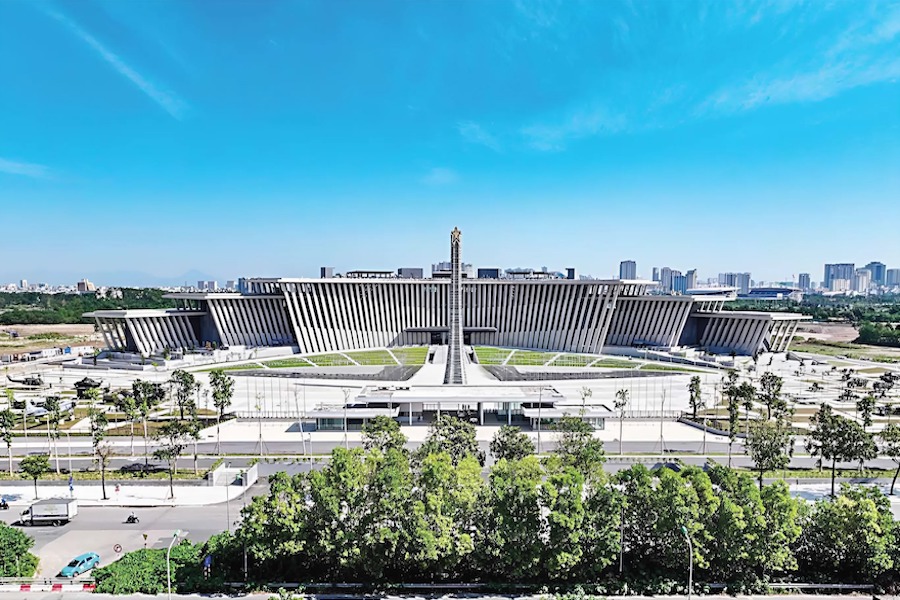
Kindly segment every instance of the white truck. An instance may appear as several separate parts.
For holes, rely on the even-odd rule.
[[[58,498],[41,500],[34,503],[27,509],[21,513],[20,521],[22,525],[49,524],[55,526],[70,522],[77,514],[78,510],[77,501],[74,499]]]

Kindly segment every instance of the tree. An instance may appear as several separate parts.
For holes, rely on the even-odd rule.
[[[474,426],[450,415],[443,414],[432,423],[425,442],[419,449],[418,453],[420,457],[439,452],[448,452],[455,465],[466,456],[474,456],[478,461],[483,466],[485,459],[484,452],[480,450],[476,437],[476,431]]]
[[[13,473],[13,459],[11,447],[15,425],[15,415],[10,407],[0,411],[0,437],[7,446],[10,477]]]
[[[116,404],[118,410],[125,414],[130,426],[130,438],[131,456],[134,457],[134,426],[135,420],[141,416],[133,390],[124,392],[118,396]]]
[[[391,449],[395,449],[401,451],[405,451],[405,447],[407,442],[407,438],[401,431],[399,424],[393,419],[387,416],[381,415],[367,421],[363,426],[362,431],[364,448],[368,451],[373,449],[377,449],[384,454]]]
[[[890,488],[889,495],[893,495],[895,486],[897,479],[900,474],[900,426],[895,423],[891,423],[884,428],[879,436],[883,443],[880,450],[898,464],[892,480]]]
[[[161,384],[136,379],[132,384],[132,393],[135,399],[137,410],[142,422],[143,430],[145,465],[148,464],[149,454],[148,449],[149,445],[148,424],[149,415],[155,407],[159,405],[164,397],[164,391]]]
[[[50,471],[49,458],[47,454],[41,454],[39,455],[30,455],[22,459],[19,464],[20,471],[26,476],[33,479],[36,500],[38,498],[37,483],[38,479]]]
[[[620,427],[619,438],[619,454],[623,456],[623,428],[625,408],[626,408],[629,400],[629,394],[628,390],[623,388],[618,390],[615,395],[614,405],[619,414],[619,423]]]
[[[832,501],[821,500],[815,503],[801,521],[802,533],[794,548],[800,568],[805,577],[814,581],[830,581],[852,583],[875,580],[893,566],[891,555],[894,544],[896,527],[891,513],[889,499],[876,487],[854,488],[844,485],[840,495]]]
[[[108,417],[104,411],[92,403],[88,411],[92,444],[94,452],[101,474],[102,495],[104,500],[108,500],[105,484],[105,474],[109,456],[111,452],[109,446],[102,443],[106,436],[106,428],[108,424]]]
[[[45,398],[44,407],[47,412],[47,416],[48,432],[53,444],[53,450],[55,454],[55,463],[56,473],[60,474],[59,459],[58,440],[60,436],[60,423],[62,419],[62,415],[60,399],[58,396],[49,396]]]
[[[535,455],[516,461],[501,460],[492,467],[489,478],[489,510],[485,527],[487,539],[482,550],[485,554],[481,562],[485,565],[492,565],[497,572],[502,572],[513,581],[531,580],[540,574],[545,545],[540,535],[542,518],[539,488],[543,474],[540,461]]]
[[[836,463],[840,461],[858,461],[862,462],[873,457],[876,451],[872,438],[863,429],[859,424],[839,415],[835,415],[828,404],[823,404],[810,420],[810,428],[806,446],[810,455],[818,457],[820,467],[823,460],[831,461],[831,494],[834,498]]]
[[[213,402],[217,412],[217,427],[216,431],[217,435],[217,453],[220,453],[220,423],[231,404],[234,390],[234,379],[226,374],[223,369],[214,369],[210,374],[210,386],[212,389]]]
[[[174,488],[173,481],[177,468],[177,461],[184,451],[190,441],[192,434],[191,428],[184,421],[172,420],[160,427],[154,438],[159,445],[153,454],[156,459],[167,462],[169,469],[169,477],[170,497],[174,499]]]
[[[34,545],[34,540],[19,530],[0,521],[0,577],[19,578],[33,576],[38,560],[30,551]]]
[[[749,434],[749,429],[750,411],[753,410],[754,405],[754,401],[756,397],[756,389],[751,382],[743,382],[737,386],[735,393],[740,400],[741,404],[745,411],[745,432]]]
[[[692,412],[692,419],[696,421],[698,411],[705,407],[701,392],[701,380],[699,376],[693,376],[688,386],[689,396],[689,402]]]
[[[785,469],[790,462],[793,446],[793,441],[790,429],[783,421],[778,420],[774,422],[768,421],[755,423],[748,434],[747,443],[748,452],[759,474],[758,478],[760,492],[763,488],[763,479],[765,471],[775,471]]]
[[[723,380],[723,394],[726,400],[729,426],[728,435],[729,439],[728,452],[728,466],[731,467],[732,448],[737,436],[737,432],[739,421],[740,400],[737,383],[738,377],[736,371],[729,370],[727,376]]]
[[[782,378],[770,372],[765,372],[759,380],[760,387],[758,396],[760,400],[767,408],[767,419],[771,421],[773,409],[778,417],[787,408],[787,404],[781,397],[781,393],[783,382]]]
[[[582,402],[582,411],[586,410],[586,403],[587,399],[592,397],[593,393],[592,389],[584,385],[580,390],[580,395]]]
[[[171,387],[173,396],[179,411],[180,419],[184,421],[186,409],[189,413],[192,406],[196,406],[194,396],[200,386],[192,374],[181,369],[176,369],[172,373],[168,382]]]
[[[563,467],[568,466],[575,468],[589,483],[594,476],[602,473],[602,466],[606,459],[602,441],[594,437],[594,428],[580,417],[564,416],[557,422],[556,426],[559,436],[555,453],[560,459]]]
[[[876,398],[870,394],[857,399],[856,406],[857,410],[862,420],[864,429],[868,429],[872,424],[872,415],[876,406]]]
[[[517,427],[508,425],[504,425],[497,431],[490,444],[490,451],[496,461],[505,460],[518,460],[534,454],[536,449],[533,441]]]

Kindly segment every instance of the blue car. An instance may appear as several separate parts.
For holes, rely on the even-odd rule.
[[[60,572],[60,577],[75,577],[97,566],[100,561],[99,555],[95,553],[86,553],[76,557],[66,566]]]

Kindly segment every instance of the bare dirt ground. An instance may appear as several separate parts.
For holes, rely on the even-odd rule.
[[[49,348],[83,344],[98,345],[102,342],[101,336],[94,332],[94,326],[90,324],[64,324],[46,325],[29,324],[25,325],[9,325],[0,326],[0,353],[6,353],[13,354]],[[31,337],[43,334],[57,334],[53,339],[35,339]],[[10,332],[18,333],[18,338],[11,337]]]
[[[851,342],[858,337],[858,332],[854,326],[846,323],[802,323],[798,326],[797,335],[810,339],[818,339],[827,341],[844,342]]]

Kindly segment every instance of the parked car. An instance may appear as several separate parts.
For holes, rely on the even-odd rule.
[[[76,577],[99,565],[100,557],[97,553],[86,553],[76,557],[60,571],[60,577]]]
[[[145,464],[140,462],[136,462],[124,466],[120,468],[120,471],[124,473],[153,473],[162,471],[166,468],[151,464]]]

